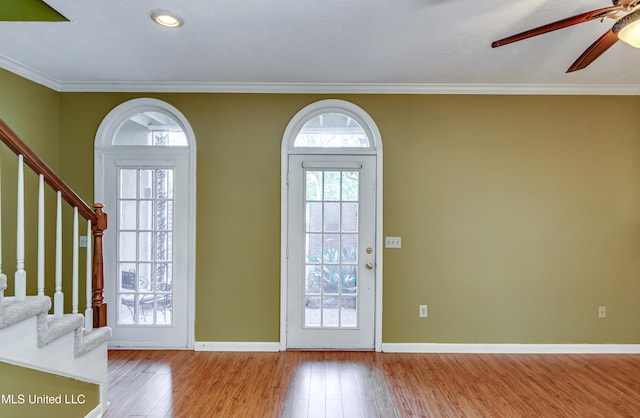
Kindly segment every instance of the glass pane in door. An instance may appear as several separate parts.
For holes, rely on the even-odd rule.
[[[119,280],[118,293],[118,325],[166,326],[172,324],[173,301],[172,281],[173,273],[173,182],[174,170],[169,168],[127,168],[119,169],[117,206],[119,210],[117,219]]]
[[[359,172],[351,170],[327,169],[310,169],[305,171],[305,248],[304,327],[339,328],[353,328],[358,326],[358,254]]]

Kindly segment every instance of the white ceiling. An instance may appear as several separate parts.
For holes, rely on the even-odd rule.
[[[68,18],[70,22],[0,22],[0,66],[59,91],[256,91],[408,92],[553,93],[640,94],[640,51],[620,41],[586,69],[570,74],[564,73],[570,64],[594,41],[611,27],[613,20],[589,22],[495,49],[490,46],[492,41],[534,27],[591,10],[612,5],[606,0],[188,0],[46,0],[51,6]],[[184,27],[167,30],[154,24],[148,15],[156,9],[172,10],[184,18]]]

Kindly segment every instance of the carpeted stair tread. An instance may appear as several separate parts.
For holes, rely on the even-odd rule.
[[[57,319],[45,313],[38,315],[38,346],[43,347],[53,341],[69,333],[82,328],[84,320],[83,316],[80,314],[66,314]]]
[[[103,327],[99,328],[95,328],[89,333],[85,333],[82,328],[75,331],[75,335],[74,356],[77,358],[82,356],[97,347],[104,342],[109,340],[111,336],[111,328],[107,327]]]
[[[49,297],[43,296],[29,296],[23,301],[16,301],[14,297],[5,297],[0,300],[0,329],[4,328],[35,316],[47,313],[51,306],[51,301]]]

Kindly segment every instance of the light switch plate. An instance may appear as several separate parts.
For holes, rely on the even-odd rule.
[[[401,237],[386,237],[385,240],[385,248],[401,248]]]

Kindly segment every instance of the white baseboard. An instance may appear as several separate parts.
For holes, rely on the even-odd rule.
[[[478,354],[482,353],[493,354],[505,353],[520,354],[640,354],[640,344],[475,344],[441,343],[382,343],[382,351],[392,353],[473,353]]]
[[[200,342],[196,341],[194,347],[194,351],[223,351],[246,352],[276,352],[280,351],[280,342]]]
[[[640,354],[640,344],[515,344],[451,343],[382,343],[382,352],[395,353],[440,353],[499,354]],[[277,352],[282,350],[279,342],[210,342],[196,341],[194,347],[194,351],[247,352]]]

